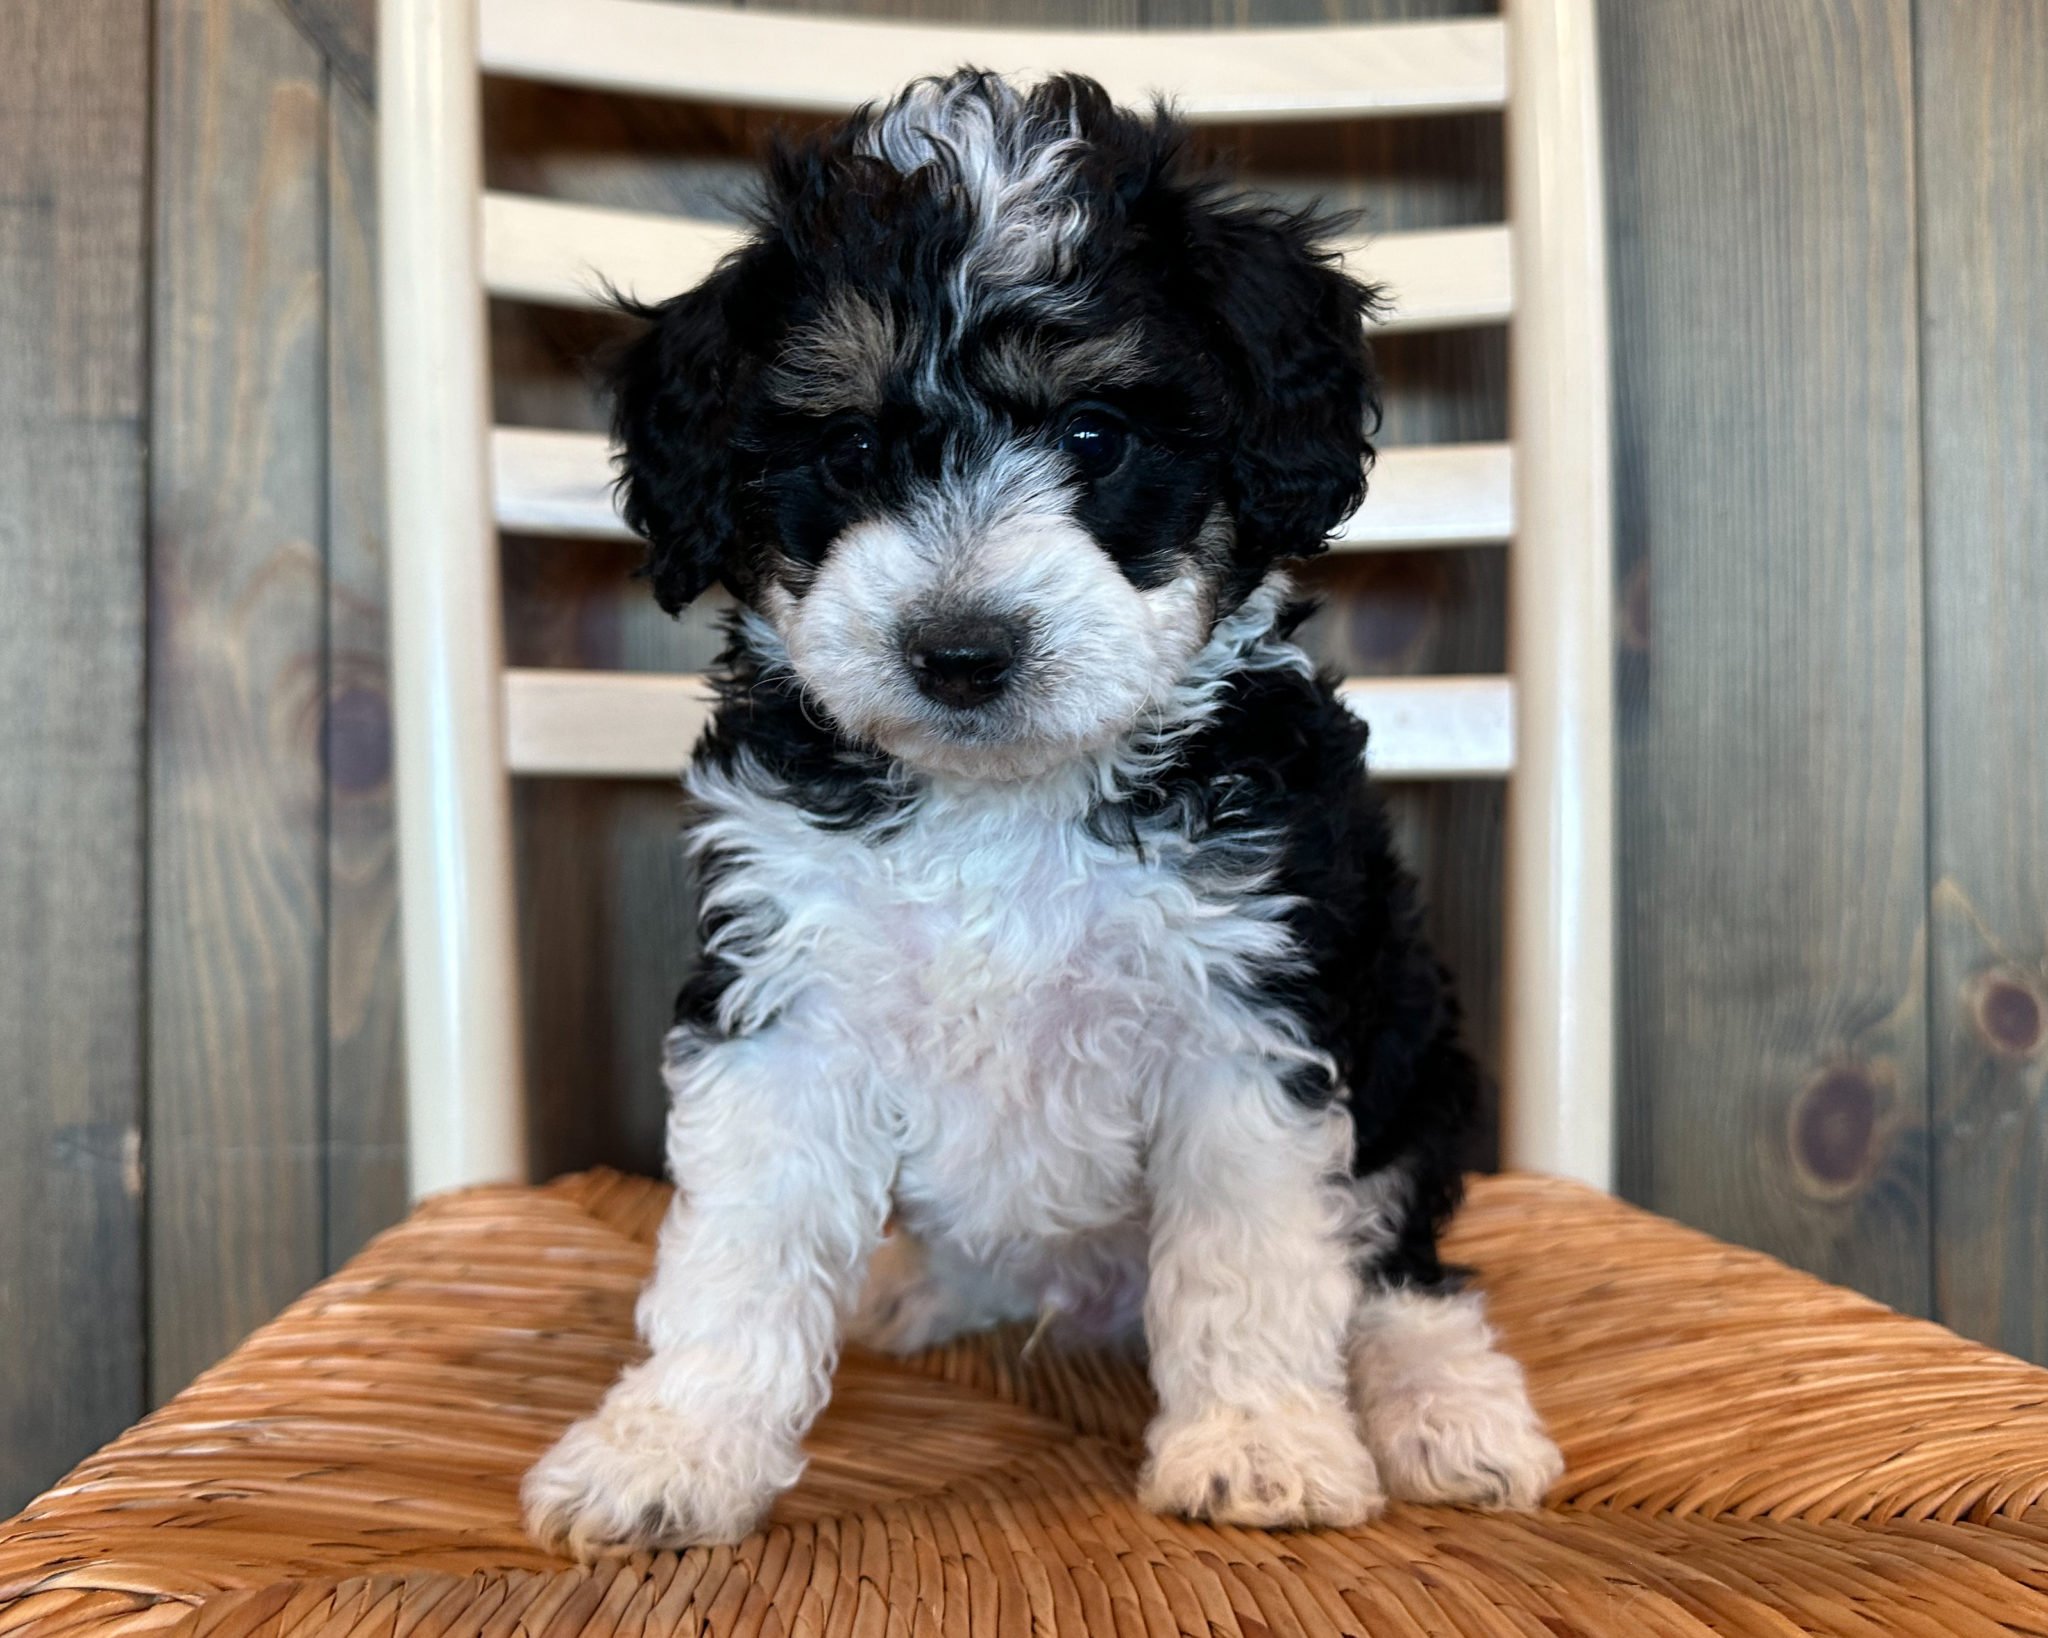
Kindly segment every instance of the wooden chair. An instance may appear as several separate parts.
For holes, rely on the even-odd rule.
[[[1632,1209],[1597,1191],[1610,1177],[1610,731],[1607,419],[1591,0],[1511,0],[1506,19],[1212,35],[1038,35],[825,22],[625,0],[384,0],[382,106],[393,580],[414,1183],[425,1204],[190,1388],[0,1528],[0,1634],[448,1634],[1287,1633],[1635,1635],[2048,1632],[2048,1374]],[[1189,1525],[1141,1513],[1129,1498],[1150,1391],[1130,1358],[1038,1351],[1007,1331],[901,1362],[848,1357],[803,1482],[746,1544],[572,1568],[533,1547],[517,1523],[519,1474],[635,1353],[630,1314],[666,1189],[607,1173],[525,1184],[507,811],[510,777],[674,773],[700,706],[688,679],[503,670],[496,612],[497,528],[610,535],[604,448],[586,437],[490,429],[482,293],[581,303],[589,266],[653,295],[701,273],[723,241],[704,226],[480,192],[477,71],[776,107],[837,109],[960,61],[1084,68],[1126,95],[1167,87],[1194,118],[1386,117],[1426,110],[1506,107],[1512,225],[1383,238],[1359,254],[1401,294],[1395,325],[1510,324],[1512,445],[1391,450],[1346,548],[1510,540],[1511,678],[1355,683],[1384,774],[1510,778],[1506,1154],[1531,1172],[1477,1180],[1450,1249],[1474,1264],[1570,1465],[1544,1512],[1506,1517],[1406,1507],[1359,1531],[1275,1534]]]
[[[1347,693],[1372,724],[1379,777],[1509,777],[1503,1147],[1509,1162],[1609,1186],[1612,1177],[1611,604],[1605,289],[1591,11],[1583,5],[1533,5],[1512,31],[1498,19],[1231,33],[1065,34],[926,28],[742,13],[640,0],[488,0],[480,7],[387,3],[381,118],[392,596],[408,1024],[410,1151],[415,1192],[525,1175],[507,776],[674,776],[703,708],[693,679],[502,669],[495,600],[498,530],[592,538],[625,533],[609,502],[607,449],[593,436],[491,427],[480,290],[525,301],[594,305],[598,274],[645,297],[670,294],[700,278],[732,242],[728,231],[684,220],[482,192],[477,72],[758,107],[844,111],[921,75],[972,62],[1014,72],[1079,67],[1128,100],[1168,91],[1192,120],[1358,119],[1505,107],[1513,224],[1381,236],[1354,253],[1398,298],[1390,329],[1509,324],[1512,443],[1389,449],[1340,550],[1512,542],[1509,599],[1511,677],[1356,680]]]

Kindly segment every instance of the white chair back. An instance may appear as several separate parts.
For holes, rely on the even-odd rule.
[[[1349,119],[1504,108],[1510,223],[1381,236],[1346,253],[1396,296],[1387,330],[1509,324],[1509,443],[1385,449],[1367,502],[1335,545],[1344,552],[1509,542],[1508,676],[1352,679],[1345,695],[1371,721],[1374,772],[1381,778],[1508,777],[1502,1149],[1507,1162],[1610,1185],[1612,1173],[1612,590],[1606,321],[1593,0],[1509,0],[1505,18],[1240,31],[1055,33],[802,18],[649,0],[381,0],[380,167],[391,588],[412,1187],[415,1193],[526,1174],[509,786],[511,777],[673,776],[707,709],[695,677],[504,668],[498,601],[498,529],[585,539],[622,535],[600,436],[491,426],[485,297],[595,306],[599,275],[648,299],[689,286],[732,244],[729,228],[483,189],[478,81],[481,73],[758,108],[839,112],[966,61],[1020,76],[1074,68],[1131,102],[1165,91],[1193,121]]]

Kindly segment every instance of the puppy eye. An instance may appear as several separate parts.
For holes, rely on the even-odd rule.
[[[1081,475],[1092,480],[1108,476],[1122,464],[1131,442],[1131,433],[1127,424],[1112,411],[1094,407],[1076,409],[1068,416],[1060,432],[1058,446],[1074,463]]]
[[[828,429],[817,447],[816,464],[829,483],[846,493],[863,489],[872,475],[879,440],[874,428],[862,421],[850,421]]]

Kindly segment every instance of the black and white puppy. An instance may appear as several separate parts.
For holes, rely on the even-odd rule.
[[[1437,1253],[1478,1079],[1363,764],[1366,734],[1289,637],[1297,615],[1281,565],[1314,554],[1362,497],[1376,390],[1363,327],[1375,295],[1335,266],[1318,219],[1232,194],[1195,166],[1171,117],[1118,110],[1092,81],[1057,77],[1029,91],[963,71],[775,154],[753,236],[700,286],[656,308],[614,377],[625,515],[649,541],[655,594],[673,612],[721,581],[737,598],[716,716],[689,769],[704,945],[666,1045],[669,1162],[679,1189],[637,1317],[650,1353],[530,1473],[523,1493],[533,1533],[581,1552],[737,1539],[798,1476],[842,1337],[898,1351],[1049,1311],[1101,1334],[1142,1326],[1159,1401],[1140,1489],[1153,1508],[1245,1524],[1358,1523],[1394,1497],[1530,1506],[1561,1471],[1513,1364]]]

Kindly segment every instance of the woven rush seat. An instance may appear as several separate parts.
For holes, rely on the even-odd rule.
[[[618,1174],[590,1172],[540,1188],[484,1187],[433,1199],[158,1412],[113,1442],[0,1530],[0,1635],[197,1633],[432,1638],[445,1634],[1141,1634],[1608,1635],[1896,1633],[1945,1638],[2048,1630],[2048,1373],[1573,1185],[1521,1176],[1479,1180],[1452,1236],[1452,1255],[1479,1265],[1497,1319],[1570,1461],[1546,1511],[1525,1517],[1399,1506],[1358,1531],[1269,1533],[1157,1519],[1130,1500],[1150,1391],[1132,1359],[1038,1348],[1009,1331],[899,1362],[855,1354],[844,1362],[805,1477],[764,1531],[740,1545],[574,1567],[530,1544],[517,1521],[520,1473],[635,1353],[630,1314],[668,1191]]]

